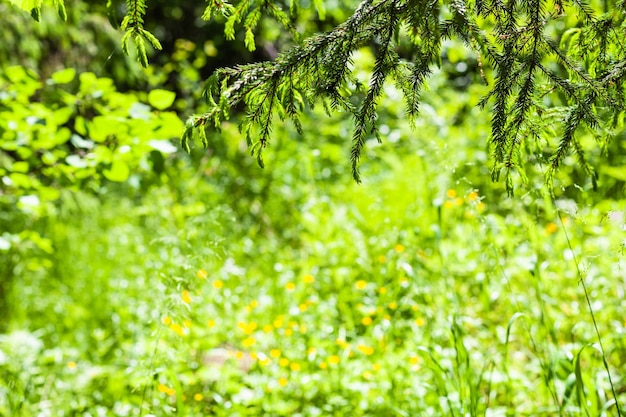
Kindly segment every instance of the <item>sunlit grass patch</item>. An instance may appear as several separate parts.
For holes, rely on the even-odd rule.
[[[59,250],[49,261],[57,268],[46,274],[28,272],[20,283],[24,304],[13,320],[33,327],[27,338],[3,336],[0,342],[1,375],[14,385],[0,385],[0,412],[10,407],[4,398],[27,399],[29,413],[47,400],[52,408],[96,410],[101,403],[110,406],[109,415],[155,414],[196,416],[319,415],[327,416],[452,415],[617,415],[577,270],[578,265],[589,291],[616,388],[623,389],[624,343],[623,224],[605,214],[625,210],[622,202],[605,201],[601,207],[582,207],[559,214],[539,198],[494,204],[489,193],[470,185],[437,178],[423,186],[419,157],[408,156],[411,162],[369,184],[338,186],[329,191],[309,191],[297,214],[272,199],[257,205],[259,223],[237,224],[227,209],[212,223],[202,216],[185,214],[183,202],[173,215],[170,201],[159,193],[141,209],[116,201],[100,209],[94,206],[82,222],[53,223],[51,239]],[[91,246],[82,244],[85,236],[94,236]],[[223,223],[229,226],[226,233],[215,225]],[[207,235],[224,247],[219,251]]]

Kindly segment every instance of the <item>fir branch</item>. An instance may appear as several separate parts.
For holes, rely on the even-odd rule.
[[[143,27],[144,22],[143,18],[146,12],[146,0],[126,0],[127,12],[120,26],[126,33],[122,39],[122,50],[126,55],[130,54],[128,49],[130,38],[132,37],[136,47],[137,58],[144,67],[148,66],[147,50],[145,44],[146,39],[151,44],[154,49],[160,50],[162,47],[158,39]]]
[[[384,83],[391,69],[395,67],[398,59],[397,55],[391,49],[391,39],[398,20],[397,12],[395,8],[396,3],[393,1],[388,3],[389,24],[384,32],[380,34],[381,40],[372,75],[368,92],[359,111],[355,116],[355,131],[353,137],[353,143],[351,153],[352,174],[355,181],[360,182],[360,177],[358,168],[358,164],[365,141],[365,135],[369,132],[375,131],[377,115],[376,112],[376,104],[381,94]]]
[[[431,73],[431,65],[440,63],[442,40],[456,38],[478,55],[480,74],[487,85],[487,75],[494,77],[490,90],[478,104],[484,107],[491,103],[491,139],[495,177],[506,167],[507,189],[512,183],[512,173],[517,170],[525,181],[524,156],[542,150],[526,141],[551,143],[546,136],[553,128],[550,123],[558,114],[562,115],[562,135],[552,156],[549,176],[561,165],[567,152],[573,148],[583,169],[590,175],[594,172],[574,134],[582,122],[591,129],[600,129],[604,120],[598,115],[606,109],[615,124],[624,111],[624,82],[626,78],[626,59],[616,27],[625,17],[615,14],[598,18],[592,8],[582,0],[573,0],[572,4],[556,0],[555,9],[546,12],[544,0],[447,0],[443,2],[415,0],[364,0],[347,20],[332,30],[306,39],[292,49],[280,54],[275,61],[237,66],[218,70],[207,83],[205,96],[210,107],[209,112],[193,118],[202,121],[202,128],[210,122],[217,127],[240,102],[245,105],[247,115],[240,125],[258,159],[270,138],[273,114],[290,119],[298,131],[302,130],[298,116],[306,107],[321,103],[329,114],[338,108],[351,113],[355,122],[350,155],[354,180],[360,181],[358,164],[368,136],[372,135],[381,141],[377,129],[377,107],[385,84],[391,77],[404,96],[407,116],[412,121],[419,113],[422,87]],[[243,22],[248,48],[253,46],[253,31],[262,13],[268,14],[287,28],[291,23],[290,17],[268,0],[242,0],[232,7],[223,1],[213,0],[209,5],[214,13],[218,6],[228,11],[227,35],[233,37],[236,24]],[[545,28],[570,10],[577,10],[582,16],[581,27],[563,38],[564,50],[545,34]],[[363,45],[375,49],[375,63],[364,95],[352,69],[352,53]],[[563,107],[544,110],[542,100],[564,100]],[[410,58],[398,56],[397,47],[408,40],[410,44]],[[484,73],[482,57],[494,71]],[[290,13],[297,13],[298,5],[290,7]],[[542,120],[541,113],[550,114]]]
[[[526,124],[530,110],[533,106],[533,95],[535,88],[534,72],[541,60],[541,55],[539,49],[540,40],[542,33],[542,26],[540,22],[542,16],[541,3],[534,1],[528,1],[526,13],[530,14],[530,24],[532,28],[532,50],[527,60],[523,66],[526,67],[526,75],[524,83],[521,87],[516,101],[512,109],[512,113],[513,117],[510,126],[505,130],[513,132],[510,136],[508,155],[505,162],[506,167],[514,167],[513,157],[517,147],[520,143],[521,139],[519,133],[522,128],[522,126]]]
[[[391,49],[391,39],[399,18],[395,18],[390,26],[388,18],[390,13],[398,14],[395,1],[384,1],[374,4],[367,1],[362,3],[352,17],[333,31],[310,38],[300,46],[278,57],[273,63],[259,63],[221,69],[215,73],[205,91],[207,102],[216,108],[197,118],[216,120],[243,101],[249,109],[246,123],[259,126],[261,147],[254,150],[257,155],[266,144],[270,134],[272,113],[277,109],[287,113],[294,121],[299,98],[307,101],[327,97],[333,108],[338,107],[354,112],[352,105],[343,96],[339,90],[349,80],[355,81],[350,72],[350,59],[352,51],[383,34],[375,72],[365,101],[358,112],[353,113],[361,127],[355,130],[355,163],[361,147],[360,142],[366,133],[376,130],[372,122],[376,116],[376,103],[387,75],[397,63],[397,55]],[[287,78],[291,89],[306,92],[297,99],[295,94],[282,95],[282,100],[277,100],[277,91]],[[245,131],[249,133],[251,128],[244,126]],[[221,95],[219,103],[214,98]],[[359,129],[364,133],[359,137]]]
[[[550,177],[552,177],[554,173],[562,163],[570,147],[575,139],[575,133],[582,121],[586,121],[589,122],[589,119],[584,115],[589,113],[589,109],[587,107],[595,100],[593,94],[589,94],[586,98],[585,101],[570,109],[564,120],[564,131],[558,147],[556,151],[551,158],[550,163]],[[583,153],[578,153],[579,157],[585,160]],[[579,145],[577,148],[580,149]]]

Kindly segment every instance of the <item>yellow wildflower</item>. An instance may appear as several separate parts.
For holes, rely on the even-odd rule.
[[[160,392],[168,395],[171,396],[175,395],[175,389],[173,388],[167,387],[167,386],[163,384],[159,384],[157,388],[158,391]]]
[[[278,317],[273,321],[273,326],[276,328],[282,328],[284,323],[284,318],[282,315]]]
[[[372,347],[362,344],[358,344],[357,346],[357,350],[368,356],[373,354],[374,353],[374,349]]]
[[[471,191],[467,196],[467,198],[468,200],[473,202],[479,199],[479,195],[478,192],[474,191]]]
[[[558,227],[555,223],[551,222],[546,225],[545,229],[548,234],[553,234],[557,232],[558,231]]]
[[[348,348],[350,345],[345,340],[341,339],[337,339],[336,341],[337,345],[344,349]]]
[[[169,327],[170,327],[170,329],[176,333],[181,337],[185,335],[185,334],[184,330],[182,326],[176,323],[172,323]]]

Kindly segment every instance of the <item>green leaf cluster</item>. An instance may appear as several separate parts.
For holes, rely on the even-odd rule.
[[[34,73],[19,66],[6,68],[0,79],[0,173],[3,183],[2,199],[23,198],[34,195],[43,202],[57,200],[64,188],[82,187],[96,191],[104,181],[125,182],[135,173],[150,174],[155,152],[164,155],[174,152],[176,148],[169,141],[179,135],[182,125],[176,113],[164,111],[172,105],[175,99],[174,93],[163,90],[153,90],[143,98],[136,94],[118,92],[109,78],[97,78],[93,73],[76,74],[74,69],[68,68],[52,74],[50,79],[43,81]],[[146,181],[150,175],[144,175]],[[155,170],[152,175],[159,175]]]
[[[39,22],[41,18],[41,12],[44,0],[9,0],[9,2],[26,11],[31,14],[33,19]],[[63,21],[67,20],[67,12],[65,6],[64,0],[47,0],[46,3],[51,3],[56,10],[58,15]]]

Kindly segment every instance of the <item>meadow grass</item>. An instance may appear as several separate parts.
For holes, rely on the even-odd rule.
[[[521,186],[517,196],[505,199],[502,183],[491,183],[481,137],[488,135],[488,121],[471,111],[463,123],[453,124],[432,110],[427,96],[416,129],[409,129],[392,101],[380,118],[390,142],[383,148],[370,140],[362,167],[364,184],[354,184],[348,175],[344,144],[349,124],[339,115],[323,124],[314,114],[304,122],[308,137],[297,141],[289,127],[277,127],[276,138],[266,156],[267,171],[259,171],[237,141],[236,125],[225,124],[223,137],[211,137],[213,154],[172,159],[158,184],[140,192],[128,185],[110,187],[99,195],[67,190],[45,216],[24,221],[35,246],[2,248],[8,318],[0,342],[0,415],[13,416],[526,416],[619,416],[624,408],[626,382],[624,236],[626,201],[602,190],[596,193],[567,179],[574,168],[565,167],[553,197],[540,188]],[[435,104],[447,114],[462,114],[459,93],[443,88]]]
[[[539,415],[618,415],[603,361],[607,360],[615,390],[623,393],[624,331],[623,217],[624,202],[603,200],[601,207],[575,207],[546,211],[543,200],[510,200],[502,207],[470,186],[415,186],[422,173],[411,169],[424,161],[412,161],[363,186],[348,185],[312,190],[300,207],[286,208],[279,216],[297,212],[292,224],[297,241],[287,241],[270,225],[262,233],[255,225],[241,224],[224,208],[217,210],[200,204],[202,193],[181,203],[168,187],[154,188],[139,206],[127,199],[99,200],[79,194],[69,196],[59,215],[40,227],[56,248],[53,255],[41,256],[41,265],[22,272],[14,284],[11,331],[1,337],[3,382],[0,403],[3,415],[244,415],[354,415],[373,416],[456,415],[460,416]],[[604,348],[601,352],[581,283],[585,284]],[[267,206],[280,205],[282,187],[276,186]]]

